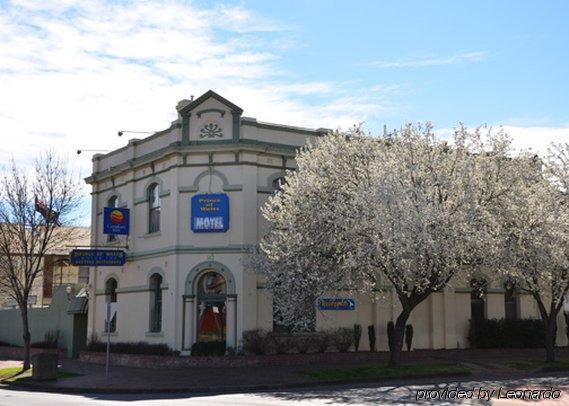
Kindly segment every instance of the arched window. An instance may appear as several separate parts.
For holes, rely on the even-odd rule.
[[[226,340],[226,298],[227,294],[225,278],[220,273],[213,271],[208,271],[199,278],[197,288],[198,310],[198,326],[197,342],[203,342],[214,341],[221,342]]]
[[[518,297],[516,287],[514,281],[506,281],[504,285],[505,293],[504,291],[505,318],[508,320],[516,320],[518,317]]]
[[[150,290],[150,332],[162,332],[162,276],[158,274],[153,274],[150,278],[149,284]]]
[[[118,206],[118,198],[116,195],[112,195],[107,202],[107,207],[112,208],[117,208]],[[108,242],[113,242],[117,240],[117,235],[114,234],[110,234],[107,236]]]
[[[160,193],[160,188],[158,184],[155,183],[150,186],[148,190],[149,208],[149,226],[148,233],[154,233],[160,231],[160,210],[161,206]]]
[[[474,321],[482,320],[486,318],[486,300],[487,284],[486,280],[482,279],[477,279],[473,278],[470,282],[471,292],[471,319]]]
[[[117,303],[117,282],[115,278],[110,278],[106,282],[105,287],[106,303]],[[117,316],[116,312],[110,323],[105,323],[105,332],[116,332],[116,320]]]
[[[278,177],[272,181],[272,186],[275,191],[275,193],[281,191],[283,186],[285,183],[285,177]]]

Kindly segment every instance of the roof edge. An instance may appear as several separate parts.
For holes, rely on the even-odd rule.
[[[244,110],[238,106],[230,101],[226,99],[217,93],[210,89],[205,93],[196,99],[192,101],[188,104],[178,110],[181,115],[185,115],[211,97],[217,100],[228,107],[234,112],[241,114]]]

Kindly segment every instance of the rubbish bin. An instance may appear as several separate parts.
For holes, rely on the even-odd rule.
[[[32,356],[32,379],[38,381],[49,380],[53,380],[57,379],[58,355],[57,353],[39,353]]]

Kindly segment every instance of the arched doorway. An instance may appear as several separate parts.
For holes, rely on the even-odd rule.
[[[217,261],[206,261],[195,266],[187,275],[183,297],[182,332],[182,353],[189,351],[194,343],[200,342],[225,341],[227,347],[237,347],[237,299],[235,279],[227,267]]]
[[[199,277],[197,287],[197,334],[196,338],[197,342],[222,342],[226,341],[226,310],[227,288],[225,279],[222,274],[212,270],[203,272]]]

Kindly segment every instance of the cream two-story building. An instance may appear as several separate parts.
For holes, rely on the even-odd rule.
[[[118,267],[91,267],[90,272],[90,298],[88,318],[88,336],[101,338],[108,333],[113,341],[141,341],[166,344],[185,355],[196,341],[225,341],[228,347],[238,347],[243,331],[258,328],[273,329],[273,311],[271,297],[254,271],[245,269],[247,250],[258,243],[265,230],[259,210],[269,195],[274,192],[286,170],[295,168],[295,151],[309,140],[325,135],[328,129],[311,129],[266,123],[244,116],[241,108],[211,90],[196,99],[180,101],[176,107],[177,117],[168,128],[143,139],[131,139],[124,148],[93,157],[93,173],[86,181],[92,185],[92,246],[124,249],[127,253],[126,265]],[[530,317],[538,315],[530,297],[520,295],[497,282],[485,286],[487,293],[482,300],[468,288],[447,290],[432,295],[414,311],[410,321],[415,329],[414,348],[448,348],[467,347],[468,320],[472,317]],[[375,325],[380,348],[386,349],[385,331],[387,322],[395,319],[399,310],[396,297],[389,294],[378,302],[362,297],[346,297],[351,305],[344,310],[316,310],[316,328],[361,325]],[[103,233],[103,211],[104,207],[121,207],[130,209],[130,235],[111,237]],[[104,322],[107,302],[116,302],[117,315],[107,327]],[[202,217],[192,215],[192,209],[213,212]],[[559,343],[565,342],[562,323],[559,329]],[[362,339],[361,348],[367,349],[367,339]]]

